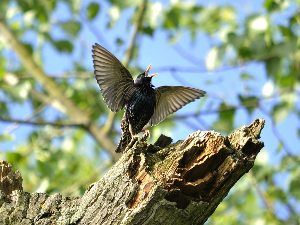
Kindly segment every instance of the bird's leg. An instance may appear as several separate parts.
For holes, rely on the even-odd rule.
[[[142,130],[139,132],[138,133],[144,132],[142,133],[146,133],[146,134],[150,139],[150,131],[148,130]],[[130,134],[131,134],[133,140],[135,137],[140,137],[138,135],[134,135],[132,131],[133,130],[130,130]]]
[[[134,135],[132,131],[133,130],[129,130],[133,140],[135,137],[140,137],[138,135]]]

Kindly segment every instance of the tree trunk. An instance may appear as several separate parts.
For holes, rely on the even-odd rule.
[[[60,194],[49,195],[45,193],[28,193],[22,191],[22,178],[20,172],[11,172],[11,165],[5,161],[0,161],[0,224],[120,224],[173,224],[203,224],[209,217],[239,179],[253,167],[255,158],[264,144],[258,140],[265,121],[257,118],[252,124],[243,127],[224,137],[214,131],[198,131],[190,135],[183,141],[179,141],[174,144],[169,144],[171,139],[163,136],[153,145],[147,143],[146,138],[134,139],[129,145],[120,159],[102,179],[90,185],[82,197],[64,197]]]

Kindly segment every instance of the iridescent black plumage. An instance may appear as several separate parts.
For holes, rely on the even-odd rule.
[[[152,77],[147,76],[144,72],[137,77],[134,83],[136,89],[133,93],[129,101],[128,102],[127,107],[125,113],[125,117],[129,122],[129,128],[132,132],[132,134],[136,134],[140,132],[148,122],[153,115],[156,103],[156,97],[154,87],[151,83]]]
[[[150,67],[143,73],[138,76],[134,82],[131,75],[129,72],[116,57],[100,45],[96,44],[93,47],[93,59],[95,75],[105,102],[112,111],[116,112],[122,109],[126,106],[125,112],[121,122],[121,126],[122,134],[120,142],[115,152],[123,152],[133,136],[140,132],[148,122],[152,126],[156,125],[169,115],[180,109],[185,105],[205,95],[205,92],[197,89],[180,86],[164,86],[154,89],[151,83],[152,77],[157,74],[152,75],[148,75]]]

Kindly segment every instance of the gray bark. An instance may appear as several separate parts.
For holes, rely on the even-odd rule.
[[[18,172],[12,173],[10,164],[0,160],[0,224],[108,224],[156,224],[172,225],[181,224],[204,224],[209,217],[239,179],[253,167],[256,156],[264,145],[259,139],[260,133],[264,126],[264,119],[256,119],[252,124],[243,127],[224,137],[214,131],[198,131],[190,135],[183,141],[179,141],[174,144],[169,144],[169,138],[162,136],[155,145],[147,144],[146,138],[134,139],[127,148],[127,150],[106,175],[97,182],[91,184],[82,197],[64,197],[60,194],[49,195],[45,193],[35,193],[31,194],[23,191],[21,174]]]

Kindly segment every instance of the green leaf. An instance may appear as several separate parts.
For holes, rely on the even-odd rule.
[[[20,162],[23,158],[24,157],[20,154],[15,152],[7,152],[6,155],[8,161],[12,164],[14,164]]]
[[[81,24],[79,22],[73,21],[68,21],[63,23],[62,22],[61,26],[66,32],[72,35],[76,36],[78,34],[81,29]]]
[[[145,27],[143,27],[141,31],[141,32],[150,36],[153,36],[154,29],[149,26]]]
[[[257,97],[253,96],[246,97],[239,95],[239,99],[242,104],[247,110],[249,114],[252,114],[253,110],[258,106],[259,100]]]
[[[244,46],[243,46],[239,48],[238,51],[238,57],[240,57],[245,61],[247,61],[253,58],[253,53],[248,47]]]
[[[286,203],[287,199],[287,197],[285,193],[284,194],[283,190],[278,187],[271,185],[268,191],[268,193],[269,197],[273,198],[275,201],[275,199],[279,199],[281,202]]]
[[[265,36],[263,35],[258,35],[260,36],[256,36],[256,38],[251,40],[251,42],[249,46],[249,48],[254,54],[256,59],[260,60],[261,59],[261,55],[266,55],[267,52],[268,54],[269,48],[266,43]]]
[[[273,0],[265,0],[264,7],[269,11],[274,11],[280,8],[279,7],[279,6],[277,2]]]
[[[88,6],[86,12],[86,16],[88,20],[92,20],[93,19],[97,16],[98,12],[99,12],[100,6],[99,4],[95,2],[91,2]]]
[[[291,110],[290,109],[286,103],[280,103],[276,105],[273,108],[272,112],[272,116],[275,122],[275,123],[279,123],[285,119],[289,114]]]
[[[229,43],[233,45],[234,47],[238,49],[239,48],[244,45],[244,43],[246,39],[246,37],[244,36],[238,36],[234,33],[229,33],[228,36]]]
[[[42,22],[48,22],[49,20],[49,18],[46,10],[45,7],[41,6],[36,9],[37,13],[36,17]]]
[[[29,1],[19,0],[17,0],[17,3],[19,7],[20,7],[23,12],[25,12],[33,8],[31,6],[30,8]]]
[[[242,73],[241,76],[241,80],[247,81],[251,80],[255,80],[255,77],[251,75],[246,73]]]
[[[117,38],[116,41],[117,46],[119,47],[123,45],[124,45],[124,43],[123,39],[119,38]]]
[[[292,195],[298,199],[300,199],[300,176],[295,176],[290,183],[290,187],[289,191],[291,194]]]
[[[292,36],[293,37],[287,37],[287,43],[282,43],[277,45],[272,48],[272,53],[274,53],[278,55],[280,57],[284,57],[290,55],[292,56],[296,52],[297,48],[297,43],[298,39],[296,37]]]
[[[0,3],[0,14],[5,15],[7,11],[9,3],[10,3],[10,0],[1,0]]]
[[[0,55],[0,82],[4,76],[6,72],[5,63],[6,63],[6,59]]]
[[[267,73],[268,77],[273,77],[275,78],[278,74],[278,73],[280,66],[280,58],[278,57],[273,57],[271,58],[270,58],[266,60],[265,59]]]
[[[219,108],[219,117],[218,121],[215,122],[214,125],[216,127],[217,131],[222,131],[226,133],[230,133],[233,129],[234,125],[234,122],[235,108],[232,107],[223,103],[222,103]]]
[[[0,115],[3,116],[8,116],[8,112],[7,105],[5,102],[0,101]]]
[[[294,86],[292,85],[297,85],[297,82],[295,82],[295,79],[297,71],[291,73],[287,76],[279,76],[277,77],[279,81],[279,83],[281,87],[286,87],[290,88]]]
[[[54,41],[52,42],[57,50],[63,52],[69,53],[73,51],[73,47],[72,43],[67,40],[62,40],[58,41]]]
[[[180,19],[180,14],[181,10],[176,7],[173,7],[167,14],[166,12],[165,18],[164,27],[170,29],[174,28],[178,28]]]
[[[112,5],[113,5],[121,9],[124,9],[130,7],[134,8],[134,7],[138,6],[141,2],[140,0],[109,0],[111,4]]]
[[[25,42],[22,43],[25,48],[26,48],[30,55],[31,54],[33,53],[33,48],[31,44],[27,43],[23,43]]]
[[[14,140],[14,135],[5,133],[4,134],[0,134],[0,142],[10,142]]]

